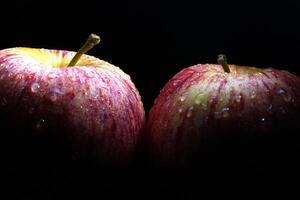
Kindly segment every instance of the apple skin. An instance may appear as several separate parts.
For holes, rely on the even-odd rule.
[[[24,48],[12,48],[0,50],[0,113],[2,122],[6,127],[11,141],[1,141],[10,146],[16,141],[28,141],[37,137],[49,136],[60,144],[75,154],[86,156],[94,156],[105,163],[115,163],[122,164],[129,163],[135,154],[138,143],[142,137],[145,120],[144,108],[139,94],[130,77],[117,67],[92,56],[83,55],[74,67],[65,67],[76,53],[71,51]],[[39,149],[35,142],[35,146],[31,146],[36,153]],[[21,144],[22,148],[28,148],[30,144]],[[13,134],[17,128],[18,134]],[[56,147],[51,147],[53,151]],[[13,148],[21,148],[17,146]]]
[[[263,69],[230,65],[231,73],[225,73],[221,65],[207,64],[198,64],[184,69],[174,76],[164,87],[156,99],[150,111],[147,127],[147,134],[150,156],[156,164],[164,166],[201,166],[205,165],[209,168],[224,164],[224,166],[231,162],[250,162],[253,157],[258,160],[266,160],[281,156],[286,156],[290,152],[298,152],[300,139],[297,133],[300,125],[300,79],[291,73],[270,68]]]

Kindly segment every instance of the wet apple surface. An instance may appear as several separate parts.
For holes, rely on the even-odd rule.
[[[11,145],[14,140],[20,140],[32,138],[45,137],[55,138],[65,149],[69,149],[75,154],[92,155],[104,161],[126,163],[134,156],[137,144],[141,137],[144,124],[144,111],[140,96],[130,77],[117,67],[92,56],[83,55],[76,61],[75,66],[68,66],[75,54],[70,51],[23,48],[12,48],[0,50],[0,97],[1,101],[0,110],[2,121],[7,129],[7,136],[13,136],[6,144]],[[39,147],[32,146],[28,143],[15,148],[26,150],[27,147],[39,152]],[[16,126],[19,133],[15,135],[11,133]],[[56,147],[54,142],[51,148],[53,152]]]
[[[184,69],[172,78],[161,91],[150,111],[148,125],[148,136],[152,157],[160,164],[173,164],[177,165],[191,163],[197,163],[201,165],[209,160],[213,162],[232,161],[231,155],[236,160],[240,160],[250,156],[263,159],[277,155],[290,150],[294,151],[299,141],[297,132],[299,128],[300,98],[300,79],[286,71],[282,71],[270,68],[266,69],[229,65],[230,72],[226,73],[221,65],[201,64]]]

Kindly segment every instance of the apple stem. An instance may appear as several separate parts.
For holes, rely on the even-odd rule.
[[[75,66],[78,61],[82,55],[91,49],[100,42],[101,39],[100,38],[98,35],[91,33],[93,34],[90,34],[88,38],[84,44],[75,55],[72,59],[68,65],[68,67],[71,66]]]
[[[217,60],[220,65],[222,65],[223,69],[226,73],[230,73],[230,69],[227,62],[227,58],[224,54],[220,54],[219,56],[218,54]]]

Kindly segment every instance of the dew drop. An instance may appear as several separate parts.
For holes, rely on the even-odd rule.
[[[285,90],[282,88],[278,90],[277,93],[280,94],[285,102],[290,102],[292,98],[290,94]]]
[[[271,104],[270,103],[268,107],[267,108],[267,112],[268,110],[269,114],[272,114],[273,113],[272,108],[273,110],[273,105]]]
[[[32,84],[30,88],[32,93],[34,93],[38,92],[38,91],[40,87],[40,85],[39,84],[35,82],[35,83]]]
[[[231,110],[227,107],[226,107],[222,109],[222,116],[223,118],[227,118],[229,115],[229,110]]]
[[[268,125],[266,118],[261,118],[260,120],[259,127],[262,132],[266,132],[268,128],[267,123]]]
[[[180,84],[180,81],[178,80],[174,80],[172,84],[173,86],[177,86],[179,82]]]
[[[0,79],[1,80],[3,80],[6,75],[5,74],[1,74]]]
[[[240,95],[238,95],[236,99],[236,100],[238,103],[241,102],[242,96]]]
[[[45,119],[41,119],[43,118],[39,119],[35,125],[35,128],[39,130],[42,129],[45,123]]]
[[[163,127],[164,126],[165,129],[167,127],[167,123],[164,123]]]
[[[178,110],[178,113],[182,113],[183,111],[182,107],[181,109],[180,107]]]
[[[61,95],[65,94],[61,91],[61,89],[57,87],[53,87],[51,90],[51,92]]]
[[[53,87],[50,91],[48,95],[48,98],[53,102],[57,100],[59,96],[63,95],[64,93],[57,87]]]
[[[52,72],[48,74],[48,78],[50,79],[54,79],[58,77],[58,75]]]
[[[214,117],[217,119],[225,118],[229,117],[229,110],[231,110],[227,107],[224,108],[220,111],[218,111],[214,112]]]
[[[252,90],[250,98],[253,99],[257,98],[256,97],[256,93],[257,92],[253,91]]]
[[[285,90],[281,88],[281,89],[278,90],[277,93],[282,95],[283,94],[287,93],[286,92]]]
[[[180,100],[182,103],[185,99],[185,97],[183,96],[182,97],[181,95]]]
[[[57,95],[53,93],[50,95],[49,94],[49,99],[53,102],[57,100]]]
[[[194,109],[194,107],[192,106],[188,109],[186,117],[189,118],[191,117]]]

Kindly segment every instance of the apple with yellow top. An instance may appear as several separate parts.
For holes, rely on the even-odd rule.
[[[54,50],[27,48],[9,48],[0,51],[0,109],[1,123],[6,125],[7,133],[17,141],[28,137],[33,138],[47,135],[62,144],[76,154],[83,155],[93,155],[103,161],[122,163],[127,162],[134,156],[137,145],[141,137],[145,121],[144,110],[139,93],[128,75],[119,68],[95,57],[83,54],[100,42],[100,37],[92,33],[82,48],[77,52],[62,50]],[[18,134],[11,133],[13,128],[17,128]],[[38,147],[31,147],[35,151],[39,151]],[[12,147],[15,143],[8,143]],[[22,145],[26,149],[26,144]]]
[[[189,165],[202,166],[207,164],[212,167],[238,160],[250,161],[259,160],[264,161],[282,156],[286,157],[292,152],[299,152],[300,104],[300,78],[286,71],[270,68],[266,69],[233,65],[228,65],[224,55],[219,55],[218,60],[219,64],[200,64],[183,69],[170,80],[161,91],[150,111],[147,129],[147,135],[152,158],[161,165]]]

